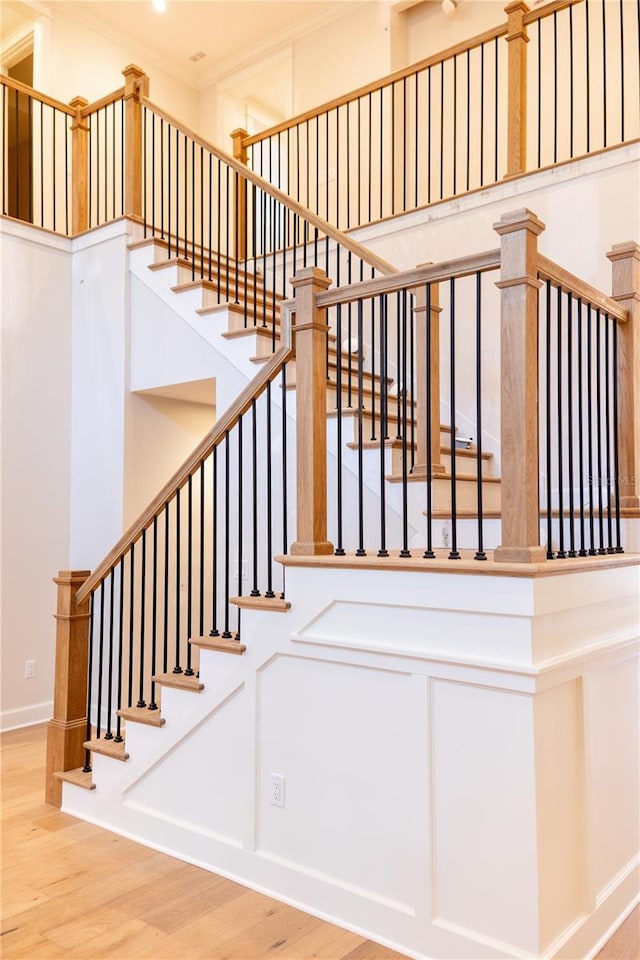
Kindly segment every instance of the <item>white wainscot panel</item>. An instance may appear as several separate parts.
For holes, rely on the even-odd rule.
[[[640,748],[638,732],[640,712],[639,689],[640,659],[636,656],[586,675],[587,714],[586,718],[587,736],[586,749],[589,810],[589,835],[593,851],[593,884],[596,897],[604,896],[608,885],[637,857],[640,846],[640,818],[639,814],[640,780],[639,774]]]
[[[530,659],[530,620],[526,617],[495,615],[474,611],[431,608],[394,604],[377,604],[369,601],[362,603],[336,600],[296,634],[296,640],[399,654],[410,654],[446,659],[505,664],[527,664]]]
[[[126,791],[124,799],[125,805],[206,836],[241,847],[248,803],[246,721],[246,694],[242,689],[224,702],[184,739]]]
[[[433,835],[434,911],[437,923],[483,942],[513,946],[516,950],[537,952],[537,887],[533,745],[533,707],[527,696],[435,679],[432,683],[432,771],[434,820]]]
[[[407,674],[303,658],[279,657],[261,675],[259,707],[260,742],[259,775],[259,854],[401,912],[414,913],[416,876],[426,877],[426,865],[417,863],[426,846],[426,683]],[[270,775],[276,773],[285,777],[285,807],[270,805]]]

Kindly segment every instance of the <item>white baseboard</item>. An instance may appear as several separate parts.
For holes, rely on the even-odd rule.
[[[0,732],[6,732],[16,729],[36,725],[47,721],[51,718],[53,711],[53,700],[48,701],[13,710],[9,710],[0,712]]]

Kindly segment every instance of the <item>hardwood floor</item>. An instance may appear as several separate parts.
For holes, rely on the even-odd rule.
[[[260,960],[269,956],[287,960],[403,960],[402,956],[363,938],[210,873],[63,814],[43,801],[45,726],[9,732],[0,737],[2,776],[1,957],[6,958],[63,958],[67,960],[87,960],[148,958],[154,960],[186,960],[203,957],[212,960]]]
[[[151,960],[189,960],[196,957],[211,960],[259,960],[274,956],[284,960],[402,960],[402,955],[220,877],[63,814],[43,802],[45,726],[9,732],[0,737],[2,778],[1,841],[1,924],[0,953],[3,958],[91,960],[147,958]],[[640,908],[636,909],[598,956],[597,960],[640,960]]]

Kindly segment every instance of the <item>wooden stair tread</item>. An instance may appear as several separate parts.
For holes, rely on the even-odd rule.
[[[407,478],[408,482],[426,482],[426,471],[415,471],[408,473]],[[456,482],[477,482],[477,475],[464,473],[456,472]],[[433,482],[444,481],[450,483],[452,476],[450,472],[445,472],[433,476]],[[501,477],[489,477],[483,476],[481,479],[483,484],[501,484]],[[403,478],[401,474],[389,474],[384,478],[391,483],[401,483]]]
[[[126,751],[124,741],[117,742],[113,739],[107,739],[101,737],[87,741],[83,744],[84,748],[92,752],[122,761],[129,760],[129,755]]]
[[[59,772],[54,772],[53,776],[57,780],[73,784],[82,788],[89,790],[94,790],[96,786],[93,781],[91,772],[85,772],[81,766],[72,770]]]
[[[204,649],[217,651],[237,655],[242,655],[246,650],[246,646],[233,637],[227,638],[220,636],[203,636],[189,639],[189,643]]]
[[[162,717],[159,710],[150,710],[146,707],[131,707],[129,708],[123,708],[117,711],[117,715],[126,721],[129,721],[157,727],[163,726],[167,721]]]
[[[263,596],[254,597],[249,595],[230,598],[230,602],[240,608],[244,609],[267,610],[273,612],[287,612],[291,607],[291,603],[281,596],[277,596],[272,598]]]
[[[184,673],[168,673],[166,674],[159,674],[152,677],[153,681],[160,686],[164,686],[172,688],[182,689],[193,692],[198,693],[204,689],[204,685],[197,677],[185,676]]]

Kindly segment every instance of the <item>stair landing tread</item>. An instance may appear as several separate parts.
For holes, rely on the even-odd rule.
[[[126,721],[129,721],[159,727],[163,726],[166,721],[161,715],[160,710],[149,710],[148,708],[134,707],[124,708],[117,711],[117,715]]]
[[[152,679],[157,685],[182,689],[197,693],[204,689],[204,684],[197,677],[187,676],[183,673],[168,673],[166,674],[157,674]]]
[[[194,637],[189,639],[189,643],[205,649],[228,653],[236,655],[242,655],[246,650],[246,646],[234,637],[227,638],[220,636],[203,636],[201,637]]]
[[[110,757],[118,760],[125,761],[129,759],[129,755],[126,751],[124,741],[117,742],[113,739],[107,739],[101,737],[87,741],[83,744],[84,748],[94,753]]]
[[[54,772],[53,777],[60,781],[70,783],[88,790],[94,790],[96,786],[93,781],[91,772],[86,772],[80,767],[67,771]]]

